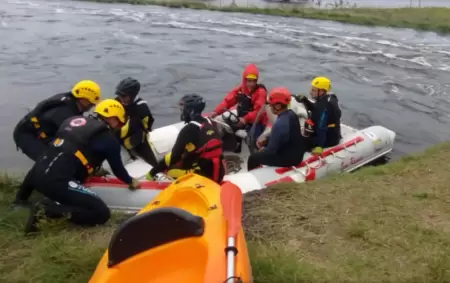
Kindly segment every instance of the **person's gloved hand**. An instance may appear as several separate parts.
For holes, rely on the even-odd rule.
[[[307,100],[309,99],[304,95],[300,94],[298,94],[294,96],[294,98],[297,102],[302,103],[306,101]]]
[[[141,187],[141,185],[139,181],[133,178],[131,183],[129,185],[129,189],[132,190],[140,189]]]
[[[321,147],[315,147],[313,148],[311,153],[314,155],[318,155],[322,154],[323,150],[323,148]]]

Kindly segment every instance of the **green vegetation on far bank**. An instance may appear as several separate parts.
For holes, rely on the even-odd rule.
[[[335,21],[345,23],[370,26],[380,26],[400,28],[412,28],[417,30],[432,31],[443,34],[450,34],[450,9],[438,7],[434,8],[348,8],[322,9],[310,8],[288,5],[284,5],[276,8],[241,7],[234,5],[221,7],[199,0],[82,0],[84,1],[108,3],[125,3],[143,5],[153,5],[164,6],[174,8],[183,8],[218,11],[229,12],[238,12],[254,14],[259,14],[302,18]]]
[[[450,282],[450,163],[450,142],[433,147],[422,154],[406,157],[387,165],[363,169],[352,174],[338,175],[301,185],[281,184],[270,189],[246,194],[244,198],[244,225],[249,246],[255,283],[292,283],[307,282],[330,283],[404,283],[408,282],[437,283]],[[10,210],[9,205],[16,189],[13,180],[4,177],[0,183],[0,282],[18,283],[23,282],[82,283],[89,279],[106,247],[112,232],[123,216],[117,215],[104,227],[85,229],[67,226],[67,223],[47,223],[39,236],[23,237],[23,228],[27,214],[26,210]]]

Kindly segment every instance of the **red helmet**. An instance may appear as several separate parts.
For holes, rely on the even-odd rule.
[[[278,103],[283,105],[287,105],[290,103],[291,99],[291,95],[288,89],[283,87],[276,87],[278,88],[274,88],[270,91],[268,100],[269,104],[273,105]]]

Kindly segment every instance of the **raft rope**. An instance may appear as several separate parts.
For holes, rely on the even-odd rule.
[[[228,278],[224,281],[222,282],[225,283],[231,283],[227,281],[232,280],[234,280],[231,282],[238,283],[243,283],[243,281],[241,277],[237,276],[233,276]],[[238,281],[235,281],[236,280]]]

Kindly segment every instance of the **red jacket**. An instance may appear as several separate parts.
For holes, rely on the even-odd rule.
[[[245,77],[250,74],[254,74],[259,79],[259,71],[255,64],[248,64],[245,68],[242,74],[242,79],[241,84],[232,89],[225,97],[221,103],[214,109],[217,114],[222,114],[223,112],[237,104],[237,97],[238,93],[242,93],[247,95],[251,97],[253,109],[243,117],[247,123],[252,124],[254,123],[258,112],[265,104],[266,98],[267,93],[264,87],[260,86],[252,93],[247,89],[245,82]],[[260,115],[259,122],[265,125],[267,124],[267,115],[265,112]]]

